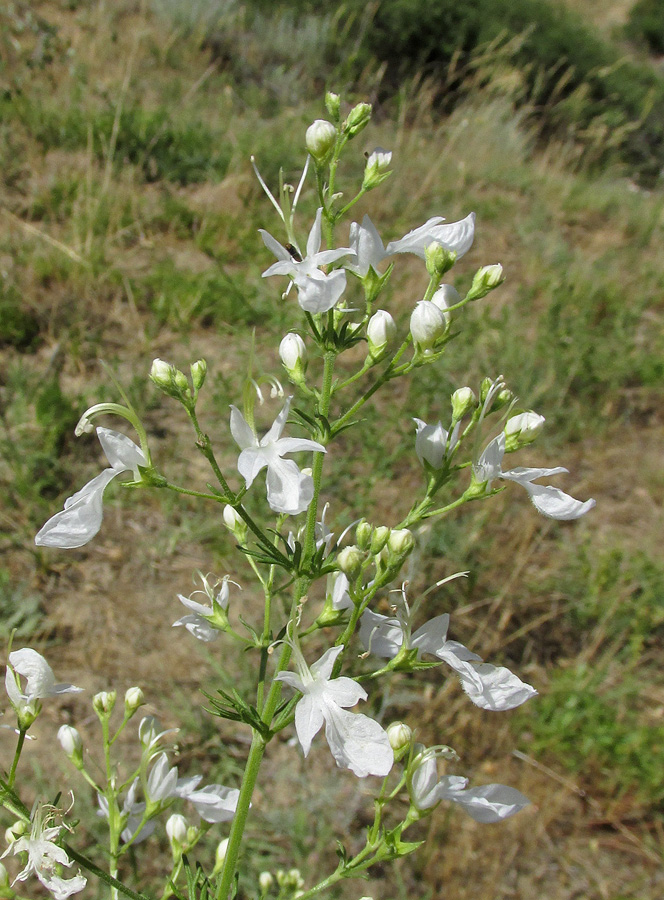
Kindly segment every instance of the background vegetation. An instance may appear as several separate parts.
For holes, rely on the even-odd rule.
[[[492,829],[439,809],[425,853],[343,896],[486,898],[621,900],[661,897],[664,836],[664,562],[662,558],[663,233],[664,93],[662,0],[586,0],[568,5],[537,0],[425,3],[415,0],[334,3],[197,0],[17,2],[0,11],[0,442],[1,528],[0,633],[13,630],[50,659],[58,676],[94,691],[140,683],[166,725],[183,725],[179,766],[198,770],[205,757],[215,778],[231,782],[245,753],[243,735],[219,734],[218,721],[194,710],[204,661],[186,635],[170,632],[193,569],[238,572],[224,528],[165,498],[113,490],[101,535],[89,547],[67,554],[36,550],[35,529],[98,468],[99,448],[72,432],[80,411],[111,391],[98,359],[113,366],[147,420],[160,466],[206,481],[184,421],[144,378],[155,355],[182,366],[202,355],[208,360],[207,427],[227,447],[228,404],[238,398],[252,340],[264,371],[278,373],[277,345],[295,313],[260,276],[268,261],[255,230],[276,225],[247,164],[252,152],[269,182],[298,172],[305,127],[322,113],[324,88],[375,103],[375,122],[361,139],[394,150],[395,174],[365,208],[389,240],[437,213],[451,220],[476,210],[477,244],[454,272],[461,280],[482,263],[502,261],[508,280],[498,293],[463,317],[448,362],[373,411],[365,444],[346,443],[351,465],[332,471],[328,498],[339,530],[360,511],[387,525],[421,478],[414,461],[411,416],[445,417],[450,389],[501,372],[525,403],[546,416],[548,429],[528,457],[534,464],[567,464],[566,490],[598,501],[588,519],[569,525],[543,521],[518,491],[423,535],[412,577],[414,590],[461,568],[472,573],[448,595],[456,635],[479,653],[511,664],[542,693],[524,709],[496,717],[468,708],[455,682],[431,675],[422,706],[403,682],[384,701],[387,717],[416,717],[423,740],[453,743],[476,778],[516,784],[540,807]],[[335,836],[363,826],[366,812],[354,778],[330,770],[322,751],[297,769],[292,748],[278,746],[254,816],[255,869],[288,864],[293,851],[312,875],[333,865]],[[52,753],[49,731],[63,711],[53,708],[28,756],[38,783],[47,786],[65,763]],[[393,290],[392,311],[404,329],[419,288],[417,268],[404,267]],[[64,711],[82,731],[95,729],[78,696]],[[240,656],[219,677],[247,680],[249,664]],[[94,830],[94,797],[76,796]]]

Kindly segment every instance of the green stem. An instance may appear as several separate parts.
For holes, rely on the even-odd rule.
[[[229,897],[231,886],[235,876],[236,867],[247,817],[251,803],[251,799],[266,746],[266,742],[258,733],[254,732],[241,787],[236,810],[232,822],[226,854],[217,892],[217,900],[225,900]]]
[[[114,891],[119,892],[133,900],[152,900],[148,895],[134,891],[125,885],[115,877],[105,872],[89,859],[85,856],[79,853],[66,842],[62,842],[62,846],[69,857],[80,865],[87,871],[94,875],[100,880],[109,885]]]
[[[21,754],[27,732],[27,729],[20,728],[18,738],[17,745],[7,782],[9,788],[12,789],[14,784],[18,762]]]

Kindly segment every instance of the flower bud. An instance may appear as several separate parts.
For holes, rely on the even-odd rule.
[[[204,359],[200,359],[191,364],[190,369],[192,378],[192,382],[195,390],[197,393],[203,386],[207,372],[207,364]]]
[[[410,329],[413,340],[418,348],[426,353],[431,351],[437,341],[444,336],[446,329],[446,324],[443,314],[431,301],[418,301],[410,319]]]
[[[473,301],[482,298],[501,284],[504,280],[502,266],[498,264],[481,267],[474,275],[472,285],[467,297],[468,300]]]
[[[363,551],[369,550],[373,529],[373,527],[367,521],[363,519],[358,524],[356,528],[356,539],[358,547]]]
[[[17,820],[14,824],[6,829],[5,834],[5,842],[9,845],[25,835],[30,831],[30,824],[22,820]]]
[[[305,145],[307,150],[314,159],[317,164],[323,164],[335,146],[337,135],[337,131],[334,125],[330,121],[319,119],[313,122],[307,129],[305,137]]]
[[[440,279],[455,263],[457,256],[456,251],[451,251],[436,241],[433,241],[425,247],[425,262],[428,274],[433,278]]]
[[[281,341],[279,347],[279,355],[286,370],[293,381],[300,384],[303,380],[307,365],[307,348],[301,336],[295,333],[288,333]]]
[[[372,110],[372,106],[367,103],[359,103],[351,110],[342,126],[343,131],[347,134],[349,138],[353,137],[366,127],[371,118]]]
[[[8,896],[12,896],[9,892],[10,886],[10,882],[8,874],[6,869],[4,865],[0,861],[0,894],[4,893],[4,895]]]
[[[304,885],[304,880],[301,875],[300,870],[296,868],[293,868],[288,871],[287,876],[289,884],[294,888],[301,889]]]
[[[375,555],[381,552],[382,549],[386,546],[390,533],[390,529],[386,526],[379,526],[374,529],[370,546],[371,553]]]
[[[384,310],[377,310],[372,316],[367,326],[367,334],[369,354],[372,359],[377,360],[384,354],[389,344],[393,340],[396,335],[396,325],[390,313]]]
[[[247,534],[247,525],[235,508],[228,504],[224,507],[222,515],[224,523],[228,529],[232,532],[238,542],[242,544],[245,542]]]
[[[529,411],[513,416],[507,420],[504,429],[506,439],[505,444],[505,451],[510,452],[516,450],[533,442],[541,431],[545,421],[544,417],[531,411]]]
[[[411,530],[405,529],[391,529],[387,543],[388,550],[392,553],[399,556],[405,556],[411,552],[414,546],[414,540]]]
[[[189,384],[186,376],[172,365],[158,358],[153,361],[149,376],[155,385],[167,395],[179,400],[190,395]]]
[[[332,92],[327,92],[325,96],[325,105],[329,115],[336,122],[338,122],[340,117],[340,105],[341,99],[339,94]]]
[[[449,326],[450,316],[448,308],[461,302],[461,298],[456,288],[450,284],[445,283],[440,285],[438,289],[434,294],[431,299],[441,312]]]
[[[370,190],[380,184],[391,174],[389,170],[392,156],[391,152],[378,147],[368,156],[363,179],[362,188],[366,191]]]
[[[217,846],[215,854],[215,870],[220,871],[224,863],[226,856],[229,842],[229,838],[223,838]]]
[[[477,407],[477,398],[474,392],[471,388],[466,386],[458,389],[451,395],[452,414],[452,418],[454,422],[460,421],[464,415]]]
[[[274,878],[272,874],[268,871],[264,871],[259,874],[258,879],[258,883],[262,894],[266,894],[270,889],[274,883]]]
[[[93,707],[98,716],[103,717],[111,714],[113,710],[116,701],[117,695],[116,691],[111,691],[109,692],[100,692],[95,695],[94,696],[92,701]]]
[[[412,739],[412,730],[408,725],[402,722],[393,722],[386,730],[391,747],[396,753],[409,745]]]
[[[174,854],[181,852],[182,846],[186,843],[187,839],[188,823],[184,816],[180,814],[172,814],[168,819],[165,826],[166,832],[170,842]]]
[[[364,555],[357,546],[350,545],[341,550],[337,557],[337,563],[338,567],[347,577],[351,581],[357,578],[360,573],[364,559]]]
[[[137,686],[127,689],[124,700],[125,704],[125,716],[128,718],[136,712],[140,706],[144,705],[145,701],[144,694],[141,688]]]
[[[82,758],[83,746],[81,737],[77,729],[72,726],[64,723],[58,730],[57,734],[57,738],[63,750],[67,756],[74,764],[79,769],[82,765]]]

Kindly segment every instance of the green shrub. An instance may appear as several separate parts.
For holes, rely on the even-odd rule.
[[[646,46],[652,54],[664,54],[664,0],[638,0],[630,11],[625,30],[628,37],[633,40]]]

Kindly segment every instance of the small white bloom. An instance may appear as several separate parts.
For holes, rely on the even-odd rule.
[[[127,689],[125,693],[125,712],[133,715],[140,706],[144,705],[145,701],[144,693],[140,687],[135,686]]]
[[[471,213],[465,218],[453,223],[443,224],[444,218],[439,216],[430,218],[426,223],[410,232],[399,240],[388,243],[386,250],[387,255],[398,253],[412,253],[425,260],[425,248],[435,241],[447,250],[456,252],[458,258],[462,257],[471,247],[474,239],[474,230],[475,214]]]
[[[323,162],[335,145],[337,134],[335,126],[327,120],[317,119],[307,128],[305,138],[305,145],[307,150],[317,162]]]
[[[143,824],[143,819],[146,808],[145,802],[135,800],[139,785],[139,779],[135,778],[130,786],[120,809],[121,823],[122,827],[121,838],[124,843],[139,843],[145,840],[154,832],[156,825],[155,821],[149,821]],[[97,798],[99,808],[96,815],[109,819],[109,806],[106,797],[98,793]],[[136,837],[137,831],[142,824],[140,832]]]
[[[545,421],[544,417],[532,411],[528,411],[523,413],[510,417],[505,424],[504,431],[506,439],[506,453],[514,450],[533,442],[541,431],[544,425]]]
[[[410,781],[411,802],[420,810],[429,809],[442,800],[449,800],[458,804],[476,821],[486,824],[501,821],[517,813],[531,802],[518,789],[498,784],[493,784],[467,789],[468,779],[458,776],[445,776],[439,780],[437,771],[436,756],[433,752],[424,751],[413,763],[415,768]]]
[[[191,614],[185,616],[173,623],[173,627],[183,626],[199,640],[206,642],[213,642],[218,636],[220,631],[224,630],[227,624],[227,612],[229,604],[229,575],[214,584],[209,584],[207,576],[200,575],[205,590],[195,590],[189,598],[178,593],[178,598],[185,607],[191,610]],[[208,597],[210,605],[200,603],[192,599],[197,593]]]
[[[295,515],[307,509],[313,497],[313,480],[310,475],[302,473],[294,461],[281,459],[285,454],[300,451],[311,451],[326,452],[325,447],[319,443],[309,439],[280,437],[289,413],[291,397],[286,403],[267,433],[259,440],[238,409],[231,405],[230,430],[241,451],[238,461],[238,470],[245,479],[247,489],[262,469],[267,467],[267,500],[271,509],[284,514]]]
[[[423,465],[427,463],[435,470],[442,468],[445,457],[455,449],[458,438],[460,423],[456,424],[450,436],[439,421],[436,425],[429,425],[419,418],[413,418],[416,425],[416,438],[415,447],[418,458]]]
[[[187,837],[188,823],[184,816],[180,814],[172,814],[166,822],[165,828],[168,838],[172,845],[180,846],[184,844]]]
[[[410,322],[410,329],[413,340],[423,351],[429,351],[439,339],[443,337],[447,329],[445,318],[437,306],[430,301],[422,300],[417,303],[411,315]]]
[[[388,738],[392,747],[395,752],[403,749],[410,745],[413,736],[411,728],[406,724],[402,722],[394,722],[388,726],[387,731]]]
[[[367,335],[369,352],[372,357],[378,357],[382,355],[389,344],[393,341],[397,331],[395,322],[390,313],[381,309],[375,312],[370,319],[367,326]]]
[[[100,530],[103,517],[103,494],[106,487],[113,479],[127,471],[132,471],[136,481],[140,480],[139,466],[147,466],[147,461],[141,449],[125,435],[103,427],[97,427],[97,435],[111,467],[94,478],[79,491],[65,501],[64,509],[48,520],[35,537],[35,543],[40,546],[68,549],[78,548],[88,543]]]
[[[63,750],[68,757],[81,757],[83,746],[81,737],[77,729],[72,726],[64,723],[58,730],[57,734],[57,738]]]
[[[431,302],[438,307],[444,318],[448,329],[451,321],[451,315],[448,311],[448,308],[455,305],[461,301],[461,297],[455,287],[450,284],[441,284],[438,289],[431,298]]]
[[[295,333],[288,333],[281,341],[279,347],[279,354],[285,368],[289,371],[303,368],[307,360],[307,351],[305,343],[301,336]]]
[[[306,254],[303,259],[298,259],[265,230],[259,229],[265,245],[279,259],[263,273],[263,277],[274,275],[288,275],[295,284],[298,291],[298,302],[303,309],[311,313],[323,313],[334,307],[341,297],[346,287],[346,274],[344,269],[337,269],[328,274],[322,271],[320,267],[334,262],[351,253],[351,248],[343,248],[320,251],[322,236],[322,208],[319,208],[308,238]]]
[[[330,678],[337,656],[343,651],[343,645],[329,649],[309,669],[298,647],[293,645],[293,657],[299,673],[279,672],[275,677],[303,694],[295,708],[295,726],[299,742],[306,758],[309,752],[313,738],[325,723],[326,739],[338,766],[351,769],[359,778],[371,775],[386,776],[393,765],[393,751],[386,733],[379,724],[365,715],[348,712],[345,708],[355,706],[359,700],[367,699],[367,693],[358,683],[347,677]]]
[[[537,693],[531,686],[521,680],[506,668],[483,663],[482,659],[459,642],[447,640],[450,614],[443,614],[432,619],[419,628],[415,633],[411,633],[410,613],[404,591],[403,608],[398,609],[398,617],[392,619],[366,609],[361,618],[359,636],[364,646],[376,656],[389,659],[396,657],[402,647],[417,650],[418,659],[423,653],[429,653],[446,662],[458,675],[464,690],[474,704],[484,709],[499,711],[511,709],[521,705]]]
[[[370,266],[378,273],[378,266],[388,255],[378,232],[368,215],[364,215],[361,225],[355,222],[350,225],[349,246],[352,254],[344,265],[346,269],[363,278],[368,274]]]
[[[10,702],[20,719],[25,713],[32,721],[39,710],[39,700],[66,693],[77,693],[84,690],[68,683],[56,683],[54,673],[42,655],[29,648],[23,648],[9,653],[5,677],[5,686]],[[22,688],[19,676],[23,676],[27,681]]]
[[[585,514],[596,505],[594,498],[583,502],[574,498],[555,487],[547,485],[532,484],[535,479],[569,472],[565,467],[543,468],[533,468],[517,467],[506,472],[502,470],[501,466],[505,451],[506,441],[505,434],[501,433],[488,444],[473,468],[474,478],[478,483],[486,485],[486,490],[490,490],[492,481],[497,478],[513,481],[525,488],[537,510],[545,516],[562,521],[576,519]]]
[[[60,866],[67,868],[73,865],[66,852],[55,842],[61,830],[61,825],[47,825],[53,821],[55,812],[52,807],[38,806],[33,810],[30,834],[14,841],[3,855],[25,852],[28,858],[26,866],[15,878],[14,883],[26,881],[31,874],[35,875],[41,883],[52,895],[57,900],[64,900],[73,894],[83,890],[87,882],[86,878],[79,874],[66,880],[57,873]]]

